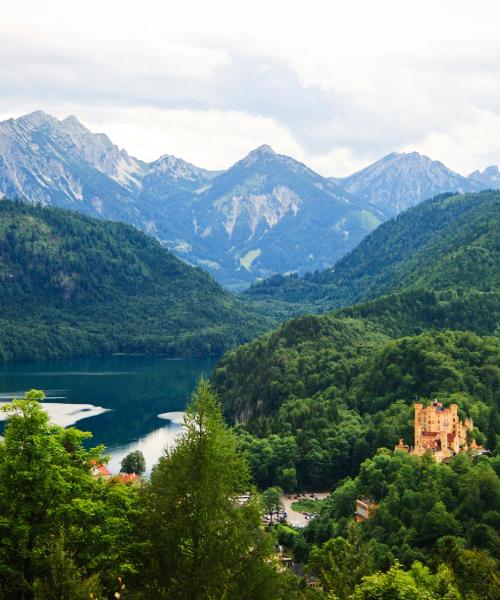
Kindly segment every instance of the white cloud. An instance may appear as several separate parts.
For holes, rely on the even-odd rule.
[[[3,9],[0,27],[0,113],[9,117],[40,108],[61,117],[74,113],[92,128],[107,132],[114,141],[142,159],[151,159],[162,153],[174,153],[208,168],[225,168],[253,147],[265,142],[306,162],[326,175],[343,175],[393,150],[421,149],[457,169],[467,171],[500,160],[500,150],[494,139],[500,114],[500,40],[498,33],[500,6],[495,0],[478,0],[473,4],[464,0],[425,0],[412,4],[398,0],[355,0],[351,2],[261,0],[245,3],[223,0],[185,0],[181,3],[147,0],[138,3],[127,0],[68,2],[61,0],[18,0]]]
[[[445,156],[447,166],[460,173],[468,174],[474,169],[474,165],[486,166],[492,164],[498,164],[500,153],[500,116],[486,111],[472,110],[468,120],[460,123],[452,129],[444,133],[430,132],[420,141],[415,142],[411,148],[437,158]],[[402,151],[409,151],[410,147],[405,147]]]

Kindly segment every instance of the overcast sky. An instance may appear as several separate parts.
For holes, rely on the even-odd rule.
[[[268,143],[278,152],[295,156],[324,175],[342,176],[392,151],[420,151],[462,173],[500,162],[500,1],[422,0],[411,3],[407,0],[301,0],[175,0],[15,0],[3,2],[0,19],[0,120],[40,109],[61,118],[73,113],[92,130],[106,132],[114,142],[143,160],[152,160],[164,153],[174,154],[205,168],[226,168],[259,144]]]

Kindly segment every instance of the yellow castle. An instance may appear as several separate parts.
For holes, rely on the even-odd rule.
[[[415,413],[414,426],[414,446],[411,450],[401,438],[399,444],[395,446],[395,450],[403,451],[418,455],[422,455],[427,452],[431,452],[435,460],[439,462],[469,449],[467,435],[473,428],[473,422],[471,418],[461,422],[458,415],[458,404],[451,404],[449,408],[444,408],[441,402],[434,400],[429,406],[425,407],[419,403],[414,404]],[[477,448],[473,440],[469,448]]]

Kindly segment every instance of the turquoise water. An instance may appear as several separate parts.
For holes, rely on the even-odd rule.
[[[46,362],[17,363],[0,366],[0,402],[8,401],[13,397],[22,396],[26,390],[33,388],[44,390],[47,396],[47,409],[54,421],[66,426],[73,424],[80,429],[93,432],[92,444],[105,444],[107,453],[111,455],[110,468],[114,472],[118,471],[121,458],[128,452],[137,448],[141,449],[145,455],[149,471],[160,455],[165,445],[171,443],[180,430],[181,414],[167,415],[162,419],[158,415],[183,411],[197,381],[201,374],[210,375],[214,364],[213,359],[169,359],[157,356],[114,356],[103,358],[96,357]]]

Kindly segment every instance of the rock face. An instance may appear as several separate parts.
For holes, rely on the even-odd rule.
[[[347,177],[336,180],[345,190],[381,210],[389,217],[393,216],[404,210],[440,193],[449,192],[467,192],[478,191],[484,187],[478,182],[460,175],[450,170],[441,162],[432,160],[428,157],[415,152],[409,153],[399,153],[395,152],[386,156],[362,170]]]
[[[362,204],[344,192],[336,185],[291,158],[277,154],[268,146],[261,146],[223,173],[212,179],[210,183],[196,193],[191,208],[195,238],[193,250],[197,257],[204,256],[215,263],[209,266],[216,270],[236,272],[238,280],[246,282],[278,272],[301,271],[325,268],[354,246],[381,221],[382,215],[376,210],[365,210]]]
[[[136,159],[114,145],[105,134],[93,134],[72,115],[62,121],[39,111],[0,123],[0,196],[76,210],[93,216],[130,223],[152,235],[183,259],[212,273],[220,283],[236,289],[263,277],[278,273],[313,271],[330,267],[382,221],[431,196],[445,191],[473,191],[494,185],[481,182],[499,175],[491,166],[481,174],[465,178],[449,170],[441,163],[417,154],[391,154],[363,170],[343,179],[325,178],[290,157],[277,154],[268,146],[260,146],[225,172],[206,171],[169,154],[149,163]]]
[[[482,187],[486,188],[495,189],[500,189],[500,172],[497,166],[492,165],[485,168],[482,172],[478,170],[471,173],[467,178],[471,180],[479,183]]]
[[[166,155],[151,163],[144,163],[116,147],[105,134],[93,134],[73,116],[61,121],[39,111],[17,119],[10,119],[0,124],[0,195],[27,201],[73,209],[98,217],[119,220],[135,225],[157,238],[182,258],[209,271],[222,283],[236,287],[250,283],[257,278],[278,272],[314,270],[328,267],[354,246],[383,219],[383,214],[375,208],[367,207],[331,182],[291,158],[277,154],[268,146],[261,146],[225,172],[213,172],[201,169],[173,156]]]
[[[7,197],[14,197],[33,202],[73,209],[97,216],[124,220],[137,224],[140,219],[138,210],[131,201],[139,188],[146,164],[129,156],[124,150],[120,150],[103,134],[93,134],[72,116],[60,121],[42,112],[38,111],[17,119],[11,119],[0,123],[0,193]]]

